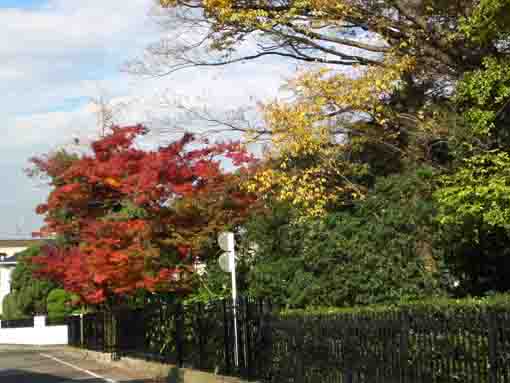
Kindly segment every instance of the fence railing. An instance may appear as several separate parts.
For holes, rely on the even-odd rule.
[[[21,328],[34,327],[34,318],[32,317],[30,318],[17,319],[9,320],[4,320],[0,321],[0,328]]]
[[[69,321],[69,339],[72,344],[81,345],[81,325],[83,329],[83,347],[98,350],[109,350],[120,354],[158,360],[187,367],[229,375],[240,375],[244,378],[273,383],[452,383],[456,382],[479,383],[510,383],[510,310],[466,310],[447,314],[437,310],[404,311],[305,316],[273,314],[268,302],[241,300],[236,307],[226,301],[182,306],[174,303],[161,303],[150,305],[140,310],[123,310],[108,314],[101,313],[85,315],[81,324],[78,317]],[[235,355],[234,315],[237,321],[238,336],[237,359]]]
[[[114,314],[116,329],[115,351],[121,355],[134,355],[145,358],[154,359],[207,371],[214,371],[220,373],[249,375],[254,353],[253,347],[261,324],[263,302],[250,302],[243,300],[235,307],[238,333],[238,357],[235,356],[234,306],[229,301],[219,301],[202,304],[184,305],[172,303],[158,303],[140,310],[128,311],[119,311]]]

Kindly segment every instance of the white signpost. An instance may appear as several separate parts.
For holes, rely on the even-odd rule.
[[[233,314],[234,330],[234,338],[235,342],[234,349],[234,358],[235,366],[239,367],[238,337],[237,320],[237,295],[236,276],[235,245],[234,234],[230,232],[224,232],[219,234],[218,239],[218,243],[221,249],[226,252],[219,257],[218,261],[221,269],[225,272],[231,273],[232,289]]]

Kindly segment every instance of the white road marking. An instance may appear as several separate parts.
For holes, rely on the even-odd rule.
[[[40,355],[47,358],[51,359],[59,363],[79,371],[89,375],[95,378],[97,378],[109,383],[117,383],[115,380],[108,378],[102,376],[88,370],[79,367],[48,354],[45,354],[41,353]]]

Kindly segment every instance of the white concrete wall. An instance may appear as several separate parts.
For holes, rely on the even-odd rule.
[[[2,253],[6,254],[7,257],[9,257],[19,252],[26,250],[27,249],[26,245],[25,247],[21,246],[13,247],[4,247],[0,246],[0,253]]]
[[[45,326],[45,317],[34,317],[34,327],[30,328],[0,328],[0,344],[13,345],[68,345],[68,328],[66,325],[60,326]]]

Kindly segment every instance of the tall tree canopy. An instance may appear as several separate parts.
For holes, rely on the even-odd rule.
[[[265,125],[258,130],[244,129],[251,137],[266,134],[273,141],[265,163],[247,186],[248,190],[261,192],[263,198],[290,204],[306,217],[322,217],[345,208],[369,196],[379,178],[408,172],[425,165],[435,167],[434,213],[442,227],[438,229],[449,266],[466,290],[478,293],[493,289],[504,290],[510,288],[504,277],[510,270],[507,247],[510,239],[507,189],[510,146],[508,127],[510,120],[510,2],[506,0],[472,0],[460,1],[426,0],[161,0],[161,4],[168,12],[171,28],[189,27],[197,37],[183,41],[164,38],[149,48],[147,57],[131,67],[136,71],[161,75],[186,68],[225,65],[240,61],[272,57],[308,65],[287,84],[295,97],[264,105]]]
[[[291,101],[270,103],[264,107],[266,124],[258,130],[246,129],[247,134],[269,134],[272,141],[271,165],[258,174],[250,190],[258,190],[295,205],[309,215],[318,215],[364,196],[377,176],[399,172],[410,163],[427,163],[444,168],[452,159],[461,161],[478,151],[503,145],[503,129],[497,127],[507,108],[507,72],[510,49],[510,4],[505,0],[452,1],[436,0],[299,0],[295,1],[193,0],[160,0],[162,7],[168,10],[169,26],[179,32],[183,26],[189,27],[186,42],[170,37],[148,48],[148,56],[131,66],[134,71],[161,75],[185,68],[224,65],[239,61],[274,56],[287,60],[317,64],[309,67],[288,84],[295,96]]]
[[[114,128],[111,134],[93,143],[93,155],[75,156],[66,153],[35,160],[35,172],[49,176],[53,189],[47,203],[38,208],[47,217],[44,232],[59,233],[65,242],[39,259],[42,273],[63,281],[65,286],[90,302],[101,302],[114,294],[129,294],[138,289],[189,289],[188,279],[179,276],[190,270],[204,243],[216,229],[244,219],[256,195],[269,206],[283,206],[290,216],[262,222],[263,235],[272,234],[274,226],[289,228],[291,242],[285,265],[271,283],[277,286],[294,275],[305,288],[313,275],[318,290],[331,288],[332,293],[318,299],[296,295],[293,304],[321,303],[334,296],[334,304],[375,302],[404,294],[418,296],[421,285],[434,292],[437,284],[429,279],[433,252],[441,254],[465,293],[483,294],[492,289],[510,290],[506,275],[510,272],[508,191],[510,155],[510,1],[499,0],[160,0],[162,23],[174,31],[149,48],[143,60],[131,62],[130,71],[161,76],[184,69],[217,66],[270,57],[304,65],[287,86],[294,96],[263,105],[264,124],[259,127],[227,125],[246,134],[246,139],[267,138],[272,142],[255,174],[240,186],[240,175],[223,172],[216,157],[229,156],[240,165],[252,161],[237,144],[215,145],[196,148],[188,135],[166,147],[148,153],[135,148],[134,139],[145,131],[142,127]],[[337,278],[326,279],[306,263],[326,260]],[[256,270],[250,274],[256,288],[265,287],[267,282]],[[405,284],[396,283],[393,274],[404,271]],[[268,260],[280,265],[280,259],[273,259],[272,248],[265,252]],[[302,234],[294,228],[304,228],[308,247],[302,247]],[[300,293],[300,289],[281,291],[282,295]],[[185,30],[185,39],[175,38]],[[277,248],[279,237],[270,242]],[[389,263],[393,273],[383,269]],[[264,260],[264,248],[258,256]],[[348,278],[355,272],[360,278]]]
[[[478,67],[483,57],[505,47],[495,46],[494,42],[508,37],[508,4],[505,0],[459,1],[429,0],[272,0],[260,1],[227,0],[160,0],[162,7],[171,8],[176,19],[190,26],[195,26],[196,33],[202,32],[200,42],[178,47],[169,40],[164,39],[150,50],[156,57],[171,53],[172,62],[160,61],[169,70],[196,65],[217,65],[239,60],[253,59],[265,56],[278,56],[306,62],[323,63],[338,65],[384,66],[382,56],[389,54],[409,54],[416,58],[421,67],[428,68],[428,74],[459,76],[465,71]],[[194,54],[202,48],[212,49],[225,53],[214,60],[206,61]],[[258,43],[249,54],[243,54],[235,49],[251,38]]]
[[[46,203],[40,205],[36,210],[45,216],[45,225],[40,232],[49,235],[58,235],[58,245],[46,249],[44,254],[34,259],[39,274],[60,281],[66,290],[77,294],[88,303],[108,303],[113,297],[132,294],[139,290],[159,290],[183,292],[190,289],[188,274],[194,271],[193,265],[204,255],[201,251],[202,245],[210,236],[228,225],[234,225],[242,220],[253,204],[254,198],[240,190],[238,185],[245,168],[254,160],[238,143],[207,144],[194,141],[193,135],[185,135],[179,140],[150,151],[139,149],[134,141],[148,131],[141,126],[113,127],[110,133],[92,143],[90,154],[71,155],[64,152],[33,159],[33,173],[50,177],[51,190]],[[223,171],[222,162],[231,162],[236,172]]]

